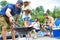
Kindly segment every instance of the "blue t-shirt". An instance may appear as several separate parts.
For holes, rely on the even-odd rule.
[[[1,15],[5,16],[6,14],[6,12],[7,8],[11,9],[11,15],[13,16],[17,14],[20,14],[21,10],[21,7],[19,10],[17,7],[16,8],[14,4],[10,4],[6,5],[6,6],[1,9],[3,10],[0,10],[0,15]]]

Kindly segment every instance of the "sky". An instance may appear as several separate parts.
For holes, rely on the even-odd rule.
[[[31,1],[31,4],[30,5],[32,9],[36,9],[35,8],[42,5],[43,6],[45,11],[48,9],[52,11],[53,11],[53,10],[55,6],[60,8],[60,0],[28,0],[26,1]],[[14,3],[18,0],[7,0],[5,1],[12,3]],[[27,0],[22,0],[25,1]]]

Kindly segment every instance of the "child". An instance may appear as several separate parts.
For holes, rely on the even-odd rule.
[[[30,2],[29,1],[25,1],[22,9],[22,18],[24,22],[24,26],[27,27],[29,26],[29,21],[31,18],[31,9],[30,8],[32,7],[29,6]]]
[[[29,22],[31,18],[31,8],[29,4],[30,4],[30,1],[24,1],[22,9],[22,18],[24,23],[24,27],[29,27]],[[23,36],[22,34],[21,36]],[[30,35],[29,34],[29,36],[30,36]]]
[[[35,19],[31,26],[33,26],[34,30],[33,31],[35,36],[33,37],[36,38],[37,38],[36,33],[36,31],[40,31],[40,24],[38,18],[35,18]]]

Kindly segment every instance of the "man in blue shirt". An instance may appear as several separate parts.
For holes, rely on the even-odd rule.
[[[2,27],[2,32],[3,40],[6,40],[6,26],[8,26],[9,25],[11,30],[12,38],[12,40],[15,40],[15,34],[13,28],[13,24],[12,23],[16,21],[17,21],[19,15],[21,11],[21,8],[23,4],[23,1],[21,0],[19,0],[15,3],[17,4],[9,4],[4,7],[0,10],[0,24]],[[13,16],[16,15],[16,19],[14,20]]]

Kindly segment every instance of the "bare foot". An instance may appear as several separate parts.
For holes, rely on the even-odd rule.
[[[38,36],[34,36],[34,39],[38,38],[36,37]]]
[[[43,36],[51,36],[49,35],[51,34],[47,33]]]

